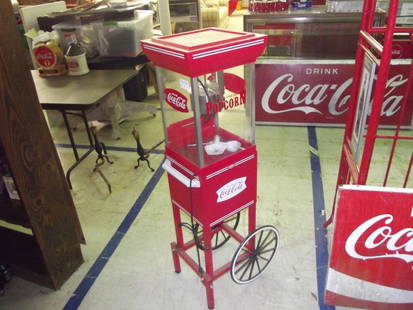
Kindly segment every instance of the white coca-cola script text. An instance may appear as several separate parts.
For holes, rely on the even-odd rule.
[[[186,99],[182,97],[175,93],[168,93],[167,96],[167,100],[169,103],[174,105],[182,110],[184,110],[187,108],[186,105]]]
[[[225,201],[234,197],[246,189],[246,177],[242,177],[233,180],[221,187],[221,188],[217,190],[217,202],[220,202]]]
[[[308,84],[298,85],[294,84],[294,75],[290,73],[286,73],[276,78],[266,89],[262,97],[261,104],[262,108],[266,113],[275,114],[285,113],[293,111],[300,111],[306,114],[313,113],[323,114],[326,109],[319,109],[320,105],[328,105],[328,111],[330,115],[337,116],[343,114],[348,110],[348,103],[350,96],[347,91],[352,82],[352,78],[348,79],[340,85],[336,84],[320,84],[312,85]],[[382,108],[382,115],[389,117],[395,114],[399,111],[403,96],[395,94],[395,90],[400,86],[406,83],[407,79],[404,78],[402,74],[397,74],[388,80]]]
[[[393,221],[393,216],[390,214],[383,214],[374,217],[366,221],[354,230],[346,240],[345,249],[348,254],[353,258],[366,260],[371,259],[397,258],[403,260],[408,263],[413,262],[413,228],[410,227],[404,228],[398,231],[394,231],[390,225]],[[383,249],[383,253],[372,255],[365,255],[370,250],[379,248]],[[364,254],[362,254],[358,250],[362,245]],[[373,232],[367,233],[368,230]]]

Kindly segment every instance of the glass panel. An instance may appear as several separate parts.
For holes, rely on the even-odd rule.
[[[297,24],[296,31],[301,38],[297,42],[298,44],[296,48],[297,52],[295,57],[314,58],[354,58],[357,45],[358,35],[360,26],[358,22],[345,23],[309,23]]]
[[[169,3],[171,20],[173,24],[172,25],[172,33],[178,33],[186,31],[195,30],[200,28],[199,5],[197,0],[170,0]]]
[[[246,107],[246,85],[243,76],[245,67],[239,66],[228,70],[212,73],[192,79],[175,73],[166,72],[169,78],[164,76],[165,93],[165,101],[163,105],[164,118],[166,129],[168,149],[177,153],[198,166],[206,166],[223,159],[253,145],[252,109]]]
[[[274,56],[291,57],[295,56],[295,52],[296,40],[297,37],[295,27],[296,25],[292,23],[275,23],[267,22],[269,23],[258,24],[252,26],[252,32],[257,33],[264,34],[268,34],[268,43],[266,49],[263,54],[265,56]]]
[[[274,23],[269,22],[259,25],[253,25],[253,32],[260,33],[268,35],[268,45],[264,55],[265,56],[295,57],[302,58],[313,58],[317,59],[324,58],[354,58],[357,43],[359,27],[359,23],[355,22],[351,23],[347,22],[342,23],[326,22],[286,23]]]
[[[287,13],[269,14],[256,14],[252,13],[244,16],[244,30],[268,35],[268,45],[263,56],[270,56],[300,58],[323,59],[354,59],[356,50],[361,18],[361,13],[327,13],[324,9],[316,8],[305,10],[291,10]],[[383,24],[385,20],[385,13],[376,13],[375,20],[375,25],[379,26]]]

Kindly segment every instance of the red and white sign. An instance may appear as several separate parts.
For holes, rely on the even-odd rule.
[[[40,65],[40,66],[48,68],[53,66],[56,65],[57,60],[56,56],[52,50],[49,47],[45,46],[40,46],[35,48],[34,53],[36,59]]]
[[[242,177],[231,181],[223,186],[216,192],[217,194],[217,202],[220,202],[228,200],[236,196],[241,193],[241,192],[247,188],[246,183],[246,177]]]
[[[333,64],[321,64],[305,62],[285,63],[265,63],[256,65],[256,123],[265,123],[301,125],[341,125],[345,123],[351,89],[354,64]],[[394,65],[390,67],[390,72],[383,104],[381,125],[395,125],[398,120],[401,104],[409,70],[409,65]],[[411,126],[413,106],[409,103],[403,121],[403,126]],[[411,98],[412,93],[408,94]]]
[[[413,189],[407,189],[345,185],[339,189],[337,202],[331,253],[325,295],[325,304],[351,307],[375,309],[413,309]]]
[[[165,94],[165,99],[166,101],[171,107],[180,112],[188,112],[188,108],[187,104],[188,102],[187,97],[178,91],[174,89],[169,88],[165,88],[164,92]]]
[[[221,110],[226,110],[238,107],[239,106],[245,104],[245,96],[231,95],[230,96],[226,96],[214,103],[210,102],[206,102],[206,110],[207,114],[213,113],[218,114],[216,113],[223,111]]]
[[[393,43],[392,50],[392,58],[399,59],[397,58],[411,59],[413,56],[413,51],[412,44],[410,40],[411,39],[395,39]]]

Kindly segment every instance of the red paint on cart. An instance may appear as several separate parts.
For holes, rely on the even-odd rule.
[[[155,65],[192,77],[219,71],[248,63],[255,62],[256,58],[261,55],[267,43],[267,36],[259,34],[233,31],[211,27],[193,31],[140,41],[144,52],[147,56]],[[201,42],[199,38],[205,38]]]

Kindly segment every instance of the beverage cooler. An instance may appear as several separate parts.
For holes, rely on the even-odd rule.
[[[268,35],[268,45],[262,56],[257,59],[255,67],[256,77],[255,84],[256,124],[291,125],[344,126],[350,95],[356,50],[361,17],[361,13],[329,13],[325,6],[315,6],[305,10],[291,10],[274,14],[249,14],[244,16],[244,30],[256,33]],[[410,60],[402,58],[410,57],[412,50],[411,45],[406,43],[404,38],[398,36],[393,53],[393,57],[383,109],[383,126],[394,126],[398,119],[398,114],[407,80]],[[375,16],[375,25],[385,24],[385,13],[379,10]],[[411,117],[404,119],[404,127],[412,126],[411,111],[407,111]],[[365,74],[372,72],[371,68],[365,68]]]

